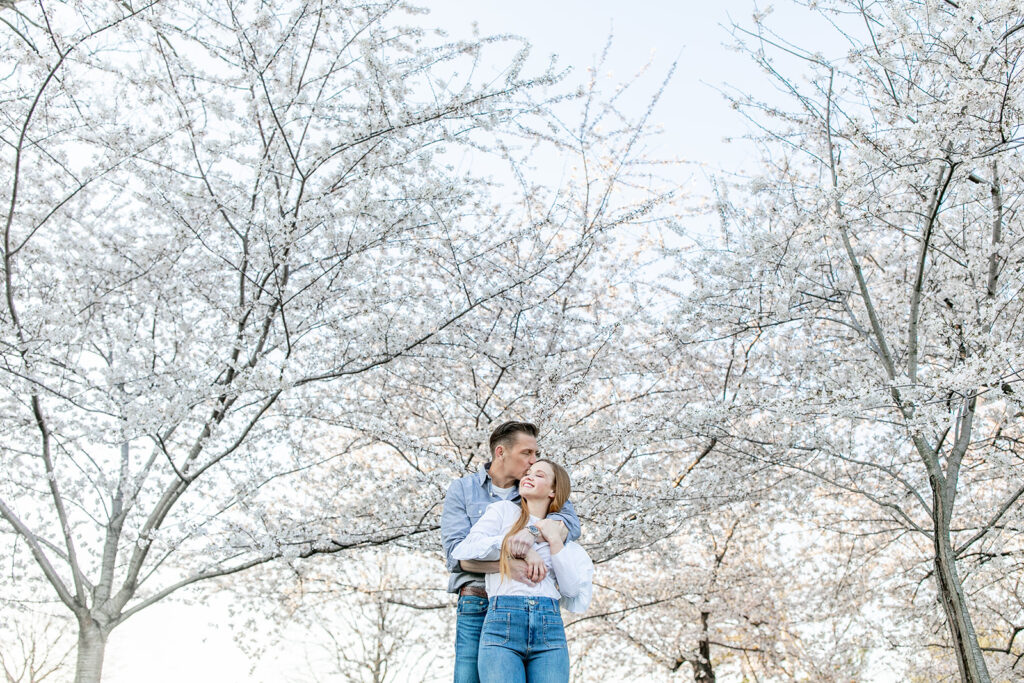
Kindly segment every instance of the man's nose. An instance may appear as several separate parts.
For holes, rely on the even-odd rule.
[[[530,455],[529,459],[528,461],[530,465],[532,465],[536,463],[537,459],[536,455]]]

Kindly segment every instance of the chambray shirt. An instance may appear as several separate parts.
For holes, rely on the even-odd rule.
[[[465,584],[485,588],[484,575],[462,571],[458,561],[452,557],[452,550],[469,534],[471,527],[481,518],[489,504],[502,500],[492,489],[492,481],[488,473],[490,462],[477,472],[455,480],[450,484],[445,499],[441,522],[441,533],[446,565],[450,573],[448,592],[457,593]],[[567,501],[561,510],[547,517],[564,522],[568,532],[567,540],[574,541],[580,537],[580,524],[571,501]],[[520,498],[517,488],[507,500],[518,503]]]

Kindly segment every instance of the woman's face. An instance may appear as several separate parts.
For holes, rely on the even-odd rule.
[[[537,462],[531,466],[524,477],[520,480],[519,489],[520,496],[527,499],[554,498],[554,471],[547,462]]]

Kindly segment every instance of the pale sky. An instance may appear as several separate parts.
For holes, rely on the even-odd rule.
[[[603,47],[610,31],[615,35],[607,69],[617,79],[628,79],[654,56],[646,93],[651,93],[676,58],[680,65],[654,117],[665,130],[659,156],[678,158],[736,171],[754,159],[748,146],[741,142],[726,143],[723,138],[742,136],[748,129],[742,117],[731,109],[712,85],[732,84],[749,90],[763,87],[761,75],[745,57],[722,47],[732,39],[722,26],[732,19],[749,26],[755,6],[753,0],[690,1],[536,0],[501,1],[432,0],[423,4],[433,9],[434,25],[446,28],[452,37],[469,37],[470,21],[477,19],[482,34],[513,33],[526,37],[534,46],[535,65],[542,65],[551,53],[558,53],[562,64],[573,67],[580,80]],[[107,650],[103,679],[109,683],[167,683],[183,681],[229,683],[254,680],[279,681],[292,656],[298,669],[303,667],[301,652],[278,651],[277,663],[267,662],[250,676],[248,660],[234,643],[221,602],[215,598],[187,606],[168,601],[143,611],[114,631]],[[798,14],[776,15],[774,23],[801,38],[808,38],[807,26]],[[438,566],[438,586],[447,578]]]
[[[749,126],[716,89],[730,85],[760,94],[771,88],[747,57],[723,46],[734,42],[726,27],[733,21],[750,28],[755,7],[765,10],[771,3],[760,0],[718,0],[710,3],[691,0],[588,0],[521,0],[517,2],[482,0],[470,3],[458,0],[431,0],[428,4],[436,25],[446,28],[453,37],[461,37],[474,18],[482,34],[509,33],[523,36],[531,42],[536,66],[544,65],[549,55],[558,54],[560,63],[571,67],[580,80],[602,50],[610,33],[614,36],[607,69],[617,80],[627,80],[651,60],[651,68],[639,92],[651,93],[677,59],[678,68],[656,111],[654,121],[665,129],[663,155],[737,171],[754,159],[749,146],[740,141],[729,143],[723,139],[745,135]],[[806,47],[820,26],[805,10],[782,3],[769,14],[769,22]],[[819,43],[818,49],[830,47]]]

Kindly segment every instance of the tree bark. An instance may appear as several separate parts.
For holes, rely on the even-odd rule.
[[[79,616],[79,629],[75,683],[100,683],[105,652],[109,631],[98,624],[90,615]]]
[[[710,613],[706,611],[701,611],[701,634],[699,642],[699,660],[694,663],[694,679],[696,683],[715,683],[716,679],[710,657],[710,648],[708,624]]]
[[[934,562],[939,598],[944,610],[962,683],[992,683],[970,616],[956,568],[955,557],[949,534],[951,512],[946,504],[942,484],[933,478],[931,482],[933,494],[934,545],[935,553]]]

